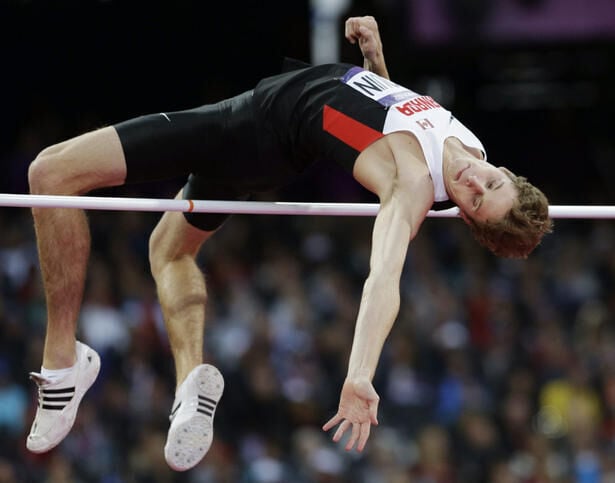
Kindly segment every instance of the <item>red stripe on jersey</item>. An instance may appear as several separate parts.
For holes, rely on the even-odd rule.
[[[323,129],[335,137],[349,146],[360,152],[375,141],[383,137],[383,133],[372,128],[346,115],[325,104],[323,114]]]

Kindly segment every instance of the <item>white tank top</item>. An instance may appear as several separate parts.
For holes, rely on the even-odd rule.
[[[418,140],[422,149],[433,181],[435,201],[444,201],[448,199],[444,183],[442,170],[444,143],[448,137],[454,137],[460,140],[465,146],[480,150],[486,160],[486,152],[480,140],[448,111],[429,96],[423,96],[382,77],[362,69],[356,69],[356,74],[344,77],[343,82],[357,91],[387,107],[387,113],[382,131],[385,135],[395,132],[404,131],[411,132]]]

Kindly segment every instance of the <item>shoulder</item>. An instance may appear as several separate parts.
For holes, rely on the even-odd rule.
[[[428,203],[433,203],[433,185],[428,167],[421,148],[417,140],[411,133],[399,132],[387,135],[370,145],[360,154],[355,163],[353,171],[354,178],[367,189],[378,195],[381,199],[396,190],[400,192],[405,192],[414,202],[423,199]]]

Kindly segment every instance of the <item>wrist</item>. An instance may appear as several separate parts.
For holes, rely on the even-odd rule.
[[[384,61],[380,58],[376,60],[372,60],[364,57],[364,68],[369,71],[381,76],[388,78],[388,72]]]
[[[366,368],[359,368],[355,369],[349,368],[346,378],[346,380],[354,382],[362,380],[366,380],[371,381],[374,375],[374,371]]]

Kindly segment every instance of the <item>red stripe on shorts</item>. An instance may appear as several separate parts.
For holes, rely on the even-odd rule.
[[[323,114],[323,129],[335,137],[349,146],[360,152],[372,143],[384,136],[381,132],[374,129],[346,115],[325,104]]]

